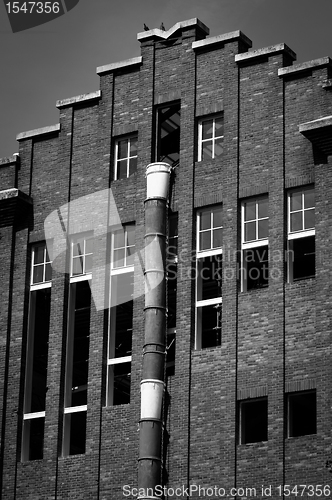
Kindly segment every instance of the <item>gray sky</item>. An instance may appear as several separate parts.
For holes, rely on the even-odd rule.
[[[210,28],[210,37],[240,29],[252,40],[254,49],[284,42],[297,54],[297,63],[325,56],[332,56],[332,0],[111,0],[80,0],[77,6],[61,17],[42,26],[12,34],[3,1],[0,6],[0,61],[2,73],[0,81],[0,157],[9,156],[18,150],[16,135],[21,132],[58,123],[59,117],[55,103],[57,99],[62,99],[99,89],[99,78],[96,74],[96,67],[140,55],[140,46],[136,38],[137,33],[143,31],[144,22],[151,29],[159,26],[163,22],[167,30],[177,22],[197,17]]]

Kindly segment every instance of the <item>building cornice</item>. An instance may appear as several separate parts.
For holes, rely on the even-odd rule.
[[[176,23],[173,27],[166,31],[158,28],[141,32],[137,34],[137,39],[140,41],[145,41],[154,38],[158,38],[162,40],[166,40],[170,38],[175,32],[181,29],[193,27],[197,26],[205,35],[208,35],[210,31],[208,27],[197,18],[192,19]]]
[[[143,60],[142,56],[138,56],[140,57],[137,57],[121,61],[102,66],[96,68],[96,72],[99,76],[100,75],[124,68],[131,68],[137,65],[141,65]]]
[[[17,141],[25,140],[26,139],[37,136],[46,135],[58,132],[60,131],[60,124],[55,124],[57,125],[48,126],[24,132],[19,133],[16,138]]]
[[[328,67],[328,66],[332,68],[332,62],[329,56],[317,59],[302,63],[279,69],[278,72],[278,77],[282,77],[290,75],[295,75],[298,73],[306,71],[311,70],[319,69],[323,67]]]
[[[238,30],[232,32],[212,37],[206,39],[193,42],[192,47],[195,50],[205,48],[212,48],[216,45],[228,43],[233,42],[237,40],[240,40],[246,44],[248,48],[252,46],[252,42],[245,34]]]
[[[296,55],[285,43],[281,43],[275,45],[262,48],[255,50],[251,50],[245,53],[242,53],[235,56],[235,61],[238,63],[245,62],[249,62],[256,63],[259,58],[273,56],[277,54],[282,53],[288,55],[292,60],[296,60]]]
[[[101,98],[101,91],[99,90],[97,91],[80,95],[74,97],[68,98],[61,100],[57,100],[56,103],[56,107],[58,108],[62,108],[68,106],[74,105],[75,104],[84,103],[97,100]]]

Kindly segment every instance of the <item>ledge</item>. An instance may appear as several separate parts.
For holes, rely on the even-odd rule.
[[[18,134],[16,138],[17,141],[23,140],[27,139],[31,137],[49,134],[60,131],[60,124],[56,124],[56,125],[49,126],[24,132]]]
[[[110,72],[111,72],[118,69],[130,67],[141,64],[143,59],[142,56],[138,56],[140,57],[133,58],[110,64],[102,66],[96,68],[96,73],[100,75]]]
[[[322,151],[325,155],[332,155],[332,115],[327,117],[322,118],[301,124],[299,126],[299,132],[312,142],[312,144]]]
[[[0,201],[9,199],[14,198],[19,198],[29,204],[32,204],[32,198],[16,188],[12,188],[1,191],[0,192]]]
[[[260,49],[254,50],[244,53],[239,54],[235,56],[235,61],[238,63],[249,60],[255,63],[255,59],[266,56],[272,56],[277,54],[282,53],[289,56],[292,60],[296,60],[296,55],[285,43],[281,43],[271,46],[265,47]]]
[[[27,196],[26,194],[19,190],[15,188],[12,188],[0,191],[0,227],[7,227],[14,224],[16,221],[21,224],[28,219],[27,218],[31,213],[33,201],[31,197]]]
[[[92,101],[96,100],[101,98],[101,91],[99,90],[94,92],[88,93],[73,97],[61,100],[57,100],[56,102],[56,106],[57,108],[61,108],[83,102]]]
[[[232,32],[226,34],[220,35],[202,40],[193,42],[192,47],[194,51],[198,49],[207,47],[209,48],[214,45],[222,44],[232,42],[239,39],[243,42],[249,47],[253,46],[252,45],[252,41],[244,34],[240,30]]]
[[[176,23],[173,27],[166,31],[157,28],[150,30],[144,31],[137,34],[137,40],[142,41],[151,38],[160,38],[166,40],[171,37],[174,33],[180,29],[192,27],[196,26],[201,29],[202,32],[206,35],[208,35],[210,31],[208,27],[197,18],[192,19]]]
[[[14,154],[10,157],[8,157],[0,158],[0,168],[3,166],[12,164],[20,162],[19,161],[19,156],[18,154]]]
[[[291,75],[305,71],[330,66],[332,69],[332,66],[330,57],[324,57],[314,60],[310,61],[279,69],[278,72],[278,76],[282,77],[284,76]]]

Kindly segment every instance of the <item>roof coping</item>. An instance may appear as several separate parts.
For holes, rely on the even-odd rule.
[[[332,115],[329,116],[321,118],[308,122],[303,123],[299,125],[299,131],[302,133],[310,130],[314,130],[320,128],[332,125]]]
[[[17,163],[19,160],[19,155],[16,153],[9,157],[6,157],[0,158],[0,167],[6,165],[11,165],[9,164]]]
[[[102,66],[96,68],[96,73],[100,75],[109,72],[119,69],[128,67],[140,64],[142,63],[142,56],[138,56],[140,57],[137,57],[106,65]]]
[[[74,97],[68,98],[61,100],[57,100],[56,103],[56,107],[59,108],[72,105],[83,102],[99,99],[101,96],[101,91],[99,90],[97,91],[80,95]]]
[[[244,34],[238,30],[229,33],[216,36],[212,37],[206,39],[193,42],[192,47],[195,50],[204,47],[218,44],[223,43],[231,42],[237,39],[241,39],[248,47],[252,47],[252,41]]]
[[[278,76],[282,77],[291,74],[293,74],[312,69],[317,69],[326,66],[331,66],[332,68],[330,57],[326,56],[321,58],[302,63],[287,67],[278,69]]]
[[[150,30],[141,32],[137,34],[137,38],[140,42],[146,39],[155,37],[160,38],[165,40],[171,37],[177,30],[193,26],[198,26],[207,36],[210,31],[208,27],[197,18],[192,19],[183,21],[176,23],[173,27],[166,31],[157,28]]]
[[[0,191],[0,200],[4,200],[14,198],[19,198],[26,202],[30,204],[32,204],[32,198],[16,188],[11,188],[4,190]]]
[[[60,131],[60,124],[56,124],[56,125],[47,126],[42,128],[32,130],[20,133],[16,136],[16,141],[24,140],[31,137],[36,136],[38,136],[52,133]]]
[[[286,44],[282,43],[254,50],[251,50],[245,53],[242,53],[235,56],[235,60],[238,64],[243,61],[253,60],[259,58],[263,56],[271,56],[279,53],[283,53],[287,54],[294,60],[296,60],[296,56],[295,52],[290,49]]]

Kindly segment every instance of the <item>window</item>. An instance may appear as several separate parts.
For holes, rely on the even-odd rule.
[[[23,426],[22,459],[24,461],[39,459],[43,459],[44,430],[47,384],[48,342],[49,338],[51,286],[51,276],[52,270],[46,244],[39,244],[32,247],[32,262],[29,307],[29,315],[26,364],[24,399]]]
[[[88,394],[89,348],[91,303],[91,292],[90,285],[92,273],[93,239],[91,235],[76,236],[71,242],[70,268],[71,272],[69,291],[68,322],[67,339],[65,385],[64,423],[63,446],[63,456],[85,454],[87,402]]]
[[[239,409],[238,413],[239,417],[239,444],[247,444],[265,441],[268,439],[268,400],[266,396],[261,398],[244,400],[239,402]]]
[[[268,198],[267,196],[248,200],[242,203],[241,212],[242,210],[242,253],[241,251],[242,264],[241,268],[242,272],[242,279],[241,281],[242,291],[245,291],[256,288],[260,288],[268,285],[268,226],[269,222],[268,211]]]
[[[131,361],[132,357],[133,300],[134,290],[134,263],[135,241],[135,228],[134,224],[127,224],[120,229],[113,232],[111,240],[111,266],[110,289],[110,302],[108,328],[107,405],[115,405],[126,404],[130,402]]]
[[[221,156],[223,152],[224,128],[224,119],[222,114],[218,116],[204,119],[199,122],[198,137],[199,141],[198,156],[198,161],[217,158]]]
[[[196,331],[195,348],[200,349],[222,345],[221,344],[222,302],[222,236],[223,232],[222,217],[222,206],[200,210],[197,215],[197,241],[196,264]]]
[[[51,262],[49,257],[47,248],[46,243],[42,245],[36,245],[32,250],[32,266],[31,285],[44,284],[51,281],[52,275],[52,271]]]
[[[316,390],[312,390],[310,391],[305,391],[294,393],[290,393],[286,395],[287,425],[287,437],[294,437],[312,434],[316,434]]]
[[[129,177],[136,172],[137,168],[137,149],[138,135],[131,135],[133,136],[124,137],[119,139],[115,141],[115,165],[114,180],[124,179]]]
[[[166,360],[166,376],[172,376],[175,372],[175,358],[176,336],[176,311],[177,289],[177,270],[178,232],[178,214],[171,214],[168,219],[168,236],[167,259],[167,337]]]
[[[93,240],[91,237],[81,237],[76,239],[71,242],[71,277],[82,275],[86,275],[92,271]]]
[[[315,276],[315,195],[313,187],[291,191],[288,195],[288,281],[291,282],[297,280]]]
[[[156,157],[156,161],[164,161],[168,163],[172,166],[176,166],[179,162],[180,150],[180,111],[181,107],[179,102],[168,106],[157,108],[157,128]]]

